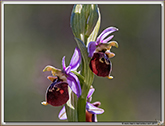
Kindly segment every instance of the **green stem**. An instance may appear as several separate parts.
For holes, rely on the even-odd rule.
[[[80,81],[80,82],[82,86],[82,93],[79,99],[78,100],[78,106],[77,110],[78,114],[78,121],[85,121],[86,119],[86,98],[89,90],[92,84],[94,78],[94,74],[93,73],[90,69],[89,67],[89,63],[90,59],[88,57],[87,47],[85,45],[80,39],[76,38],[75,39],[81,52],[83,65],[82,64],[82,68],[84,75],[84,79]],[[85,40],[87,40],[86,38]]]
[[[85,99],[80,96],[78,100],[78,105],[77,109],[78,119],[79,122],[85,122],[86,120],[86,99]]]

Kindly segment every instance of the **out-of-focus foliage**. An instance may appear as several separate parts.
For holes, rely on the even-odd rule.
[[[50,74],[49,72],[43,73],[42,71],[46,64],[52,65],[58,68],[61,68],[61,60],[64,55],[67,57],[71,57],[73,50],[77,46],[70,26],[70,17],[73,5],[11,5],[5,5],[4,20],[5,25],[4,48],[4,65],[5,63],[4,74],[5,75],[4,82],[5,91],[4,102],[5,121],[59,121],[58,116],[61,107],[44,106],[40,104],[45,98],[45,92],[50,83],[51,82],[45,78]],[[116,35],[113,39],[119,43],[119,49],[114,48],[110,50],[116,54],[115,58],[111,59],[113,67],[112,76],[115,77],[111,80],[99,77],[95,77],[93,85],[96,90],[93,96],[93,101],[101,101],[101,106],[105,111],[103,115],[98,115],[98,121],[151,121],[156,119],[160,120],[161,106],[160,100],[161,86],[161,6],[152,4],[148,5],[133,5],[97,5],[99,6],[102,19],[101,18],[100,32],[108,26],[113,26],[119,28],[119,32],[113,33]],[[66,57],[66,63],[69,63],[70,59]]]

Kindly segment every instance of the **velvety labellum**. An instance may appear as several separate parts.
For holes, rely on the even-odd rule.
[[[98,76],[104,77],[109,76],[109,75],[111,71],[111,63],[107,55],[103,52],[98,52],[94,53],[90,62],[90,68],[93,72],[95,74]]]
[[[65,82],[56,82],[56,81],[52,83],[48,88],[46,92],[46,96],[47,102],[48,103],[53,106],[60,106],[64,104],[68,101],[69,97],[68,90],[68,84]]]

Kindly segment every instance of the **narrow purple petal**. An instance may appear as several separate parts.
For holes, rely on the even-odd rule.
[[[107,28],[98,36],[96,42],[97,42],[97,46],[102,40],[102,35],[103,37],[105,33],[106,35],[107,31],[109,35],[110,34],[113,32],[117,31],[118,29],[114,27],[109,27]],[[105,37],[104,36],[104,38],[105,38]]]
[[[81,88],[80,83],[78,77],[74,74],[70,72],[67,76],[67,80],[68,84],[74,93],[79,97],[81,94]]]
[[[69,67],[65,68],[64,72],[65,70],[65,74],[69,74],[69,73],[71,70],[71,66],[67,66]]]
[[[64,72],[66,68],[65,61],[65,55],[62,59],[62,65]]]
[[[111,40],[114,36],[115,35],[112,35],[102,41],[102,43],[106,43]]]
[[[91,88],[88,93],[87,98],[87,99],[92,96],[92,95],[95,90],[94,88]]]
[[[104,39],[105,38],[110,34],[111,34],[111,31],[110,31],[108,32],[107,32],[100,37],[100,42],[101,44]]]
[[[91,113],[92,114],[101,114],[105,111],[103,109],[96,107],[90,103],[88,102],[87,101],[86,106],[87,111]]]
[[[58,116],[59,119],[63,120],[67,119],[66,110],[65,111],[65,107],[64,105],[60,112]]]
[[[96,48],[96,42],[91,41],[90,43],[89,41],[88,48],[88,56],[91,57],[92,57],[94,52]]]
[[[71,67],[71,71],[73,71],[77,70],[77,69],[79,66],[81,62],[81,55],[80,50],[76,47],[73,55],[71,59],[69,67],[70,65]]]

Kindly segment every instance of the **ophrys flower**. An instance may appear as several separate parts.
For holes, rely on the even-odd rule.
[[[45,67],[43,71],[51,71],[53,76],[53,77],[50,76],[47,78],[53,82],[48,88],[46,92],[46,102],[42,102],[42,104],[47,105],[45,104],[50,104],[54,106],[59,106],[65,104],[69,98],[68,94],[68,90],[67,86],[69,86],[74,93],[79,97],[81,94],[81,88],[79,80],[76,75],[71,72],[72,71],[76,71],[79,66],[81,61],[81,57],[80,50],[77,48],[75,48],[75,50],[70,62],[69,66],[67,67],[66,68],[65,61],[65,55],[62,60],[62,65],[63,69],[61,70],[49,65]],[[62,100],[63,102],[59,101]]]
[[[112,68],[112,64],[110,60],[108,59],[114,57],[115,55],[114,53],[110,52],[111,47],[113,46],[118,47],[118,43],[115,41],[110,41],[114,36],[115,35],[108,36],[112,33],[118,30],[117,28],[113,27],[109,27],[103,31],[97,38],[96,41],[93,41],[89,42],[88,47],[89,58],[90,57],[92,57],[89,66],[90,64],[90,69],[98,76],[112,78],[110,75]]]

